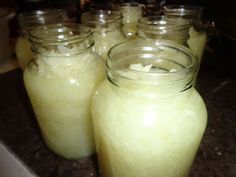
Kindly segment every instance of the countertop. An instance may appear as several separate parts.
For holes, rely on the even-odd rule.
[[[96,154],[92,157],[76,161],[66,160],[59,157],[49,150],[44,143],[41,136],[22,81],[22,70],[16,69],[0,75],[0,139],[23,161],[37,174],[41,177],[98,177],[98,171],[96,159]],[[208,125],[202,142],[191,170],[189,177],[236,177],[236,79],[222,71],[221,67],[215,67],[214,57],[205,56],[198,77],[196,88],[202,96],[206,104],[208,112]]]

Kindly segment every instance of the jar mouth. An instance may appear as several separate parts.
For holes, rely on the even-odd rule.
[[[101,25],[101,26],[108,23],[116,23],[122,20],[122,16],[121,12],[114,10],[92,10],[94,11],[90,11],[82,13],[81,18],[81,20],[83,24],[91,26],[96,25]]]
[[[111,48],[108,53],[108,59],[106,62],[108,77],[112,80],[116,77],[118,77],[129,80],[138,81],[147,84],[160,84],[174,82],[178,82],[181,80],[191,79],[189,80],[190,86],[194,81],[193,77],[196,73],[198,68],[198,64],[196,58],[189,49],[181,45],[169,42],[158,40],[145,39],[139,43],[134,41],[126,42],[118,44]]]
[[[189,13],[193,13],[203,10],[203,7],[201,6],[185,5],[181,5],[173,4],[171,5],[166,5],[164,6],[164,10],[172,12],[176,12]]]
[[[187,29],[191,26],[188,25],[190,25],[188,21],[183,19],[178,19],[173,17],[171,18],[164,16],[159,15],[155,15],[155,16],[142,17],[138,22],[138,29],[141,30],[153,30],[152,33],[161,33],[169,31],[175,31],[180,30]],[[163,31],[164,30],[166,31]]]
[[[188,18],[198,17],[201,18],[202,14],[203,8],[202,6],[186,5],[181,5],[174,4],[170,5],[165,5],[163,8],[164,15],[165,14],[176,16],[180,16]]]
[[[74,23],[57,23],[59,24],[54,24],[37,27],[29,32],[29,40],[34,43],[38,44],[57,45],[64,43],[71,44],[81,42],[85,40],[86,39],[91,38],[92,34],[91,30],[90,28],[80,24]],[[92,45],[90,44],[88,43],[88,45]]]
[[[36,26],[48,24],[61,23],[61,21],[66,19],[67,15],[66,11],[61,9],[45,9],[43,10],[37,10],[26,12],[24,12],[18,15],[18,21],[22,29],[23,28],[31,28]]]
[[[118,4],[119,7],[123,8],[128,7],[126,8],[133,7],[144,8],[144,4],[143,4],[136,2],[126,2]]]

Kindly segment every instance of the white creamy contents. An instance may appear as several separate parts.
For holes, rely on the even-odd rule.
[[[24,75],[24,82],[40,127],[44,139],[47,145],[56,153],[66,158],[73,159],[81,158],[92,154],[95,150],[94,143],[93,130],[91,122],[90,107],[90,100],[95,88],[104,78],[104,64],[102,60],[95,58],[94,54],[87,52],[69,56],[52,56],[56,53],[52,53],[48,58],[39,54],[37,60],[33,61],[25,68]]]
[[[32,60],[33,56],[31,49],[31,45],[27,38],[23,37],[18,37],[17,41],[16,42],[15,50],[18,61],[21,68],[24,69],[27,64]]]
[[[92,112],[94,124],[97,150],[101,172],[103,177],[148,177],[187,177],[191,165],[193,161],[201,140],[204,131],[206,126],[206,119],[207,115],[205,105],[197,91],[193,88],[172,97],[163,97],[165,90],[159,91],[158,86],[156,92],[154,92],[156,97],[152,99],[146,97],[146,88],[141,88],[130,87],[129,90],[123,91],[121,87],[120,89],[105,80],[98,88],[93,100]],[[132,92],[138,90],[139,95],[133,95]]]
[[[107,55],[110,48],[117,44],[125,41],[126,40],[124,35],[120,32],[122,31],[114,30],[104,31],[100,31],[95,29],[93,34],[94,36],[94,50],[106,60],[108,56]]]
[[[124,32],[128,37],[133,36],[134,36],[137,30],[137,25],[138,21],[142,16],[142,7],[136,6],[124,6],[120,8],[123,16],[122,21],[122,22],[124,26],[123,28]]]
[[[187,42],[187,43],[189,47],[196,56],[197,54],[197,56],[201,63],[202,56],[204,51],[207,38],[207,36],[205,32],[197,32],[192,26],[189,31],[190,38],[189,39]]]
[[[151,70],[152,66],[152,64],[144,66],[140,63],[136,64],[132,64],[128,67],[131,69],[137,71],[149,72]]]

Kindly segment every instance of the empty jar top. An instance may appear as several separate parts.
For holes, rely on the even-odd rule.
[[[188,19],[195,19],[200,20],[202,17],[203,9],[204,8],[200,6],[186,5],[177,5],[173,4],[175,5],[167,5],[163,7],[163,11],[164,15],[172,16],[181,17]]]
[[[38,10],[26,12],[24,12],[18,15],[18,21],[20,26],[22,30],[25,29],[27,30],[41,25],[47,25],[49,24],[62,23],[69,19],[68,18],[66,11],[61,9],[46,9],[42,10]]]
[[[93,40],[92,33],[90,28],[80,24],[74,23],[61,23],[59,24],[54,24],[37,27],[30,31],[29,36],[29,40],[31,41],[33,50],[39,52],[47,52],[45,53],[55,52],[55,50],[59,49],[59,53],[68,53],[66,52],[73,53],[79,53],[80,51],[81,50],[86,49],[92,46],[93,44]]]
[[[183,19],[170,18],[166,16],[160,16],[156,15],[158,16],[150,16],[141,18],[138,23],[138,33],[140,33],[143,31],[155,34],[162,34],[167,33],[173,31],[184,30],[189,28],[189,22]]]
[[[82,12],[81,19],[82,24],[84,24],[93,28],[99,26],[105,26],[112,23],[121,24],[122,16],[121,12],[114,10],[92,10],[94,11],[90,11],[83,13]]]

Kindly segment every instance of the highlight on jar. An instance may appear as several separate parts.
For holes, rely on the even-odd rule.
[[[122,20],[123,28],[122,28],[125,35],[130,39],[132,39],[136,37],[137,27],[138,20],[143,16],[144,9],[145,5],[137,2],[128,2],[124,3],[115,3],[113,4],[113,8],[118,10],[121,11],[123,17]]]
[[[63,22],[68,21],[68,17],[66,11],[59,9],[44,9],[42,10],[38,10],[20,13],[17,18],[20,28],[20,34],[16,42],[15,50],[18,61],[21,68],[22,69],[24,69],[27,64],[32,60],[33,56],[32,57],[33,54],[31,50],[31,45],[28,39],[29,31],[39,26]]]
[[[109,52],[109,57],[107,61],[107,79],[98,86],[94,95],[92,105],[92,113],[99,167],[100,167],[100,173],[102,177],[122,177],[126,176],[131,177],[187,177],[197,152],[206,128],[207,120],[207,112],[205,104],[202,98],[194,87],[196,80],[198,68],[198,62],[190,50],[182,45],[160,41],[146,39],[139,43],[136,41],[131,41],[114,46]]]
[[[79,159],[90,156],[95,153],[94,139],[90,107],[92,95],[95,89],[100,82],[104,80],[105,74],[105,65],[103,59],[97,54],[92,49],[94,43],[91,29],[82,25],[70,23],[64,23],[62,24],[55,24],[38,27],[30,31],[29,35],[29,39],[32,45],[33,58],[24,70],[24,83],[40,128],[44,141],[53,152],[62,157],[69,159]]]
[[[202,20],[203,9],[204,8],[200,6],[188,5],[181,5],[171,4],[163,7],[163,13],[165,16],[177,18],[186,20],[190,23],[191,27],[189,31],[190,38],[187,43],[188,45],[191,49],[198,57],[200,61],[201,61],[204,51],[207,40],[207,33],[206,31],[207,25],[204,24]]]
[[[119,11],[109,10],[92,10],[94,11],[89,11],[81,14],[81,23],[92,28],[94,37],[94,51],[96,52],[100,55],[106,60],[107,58],[107,54],[109,50],[112,46],[121,42],[124,42],[126,39],[125,35],[122,32],[122,28],[121,30],[122,24],[122,16],[120,12]]]
[[[138,27],[138,35],[139,39],[147,38],[159,40],[166,40],[175,42],[179,44],[181,44],[187,47],[197,56],[199,63],[201,63],[201,61],[205,46],[206,42],[206,33],[197,32],[190,22],[184,19],[180,19],[175,17],[161,16],[151,16],[147,17],[144,17],[139,20]]]

